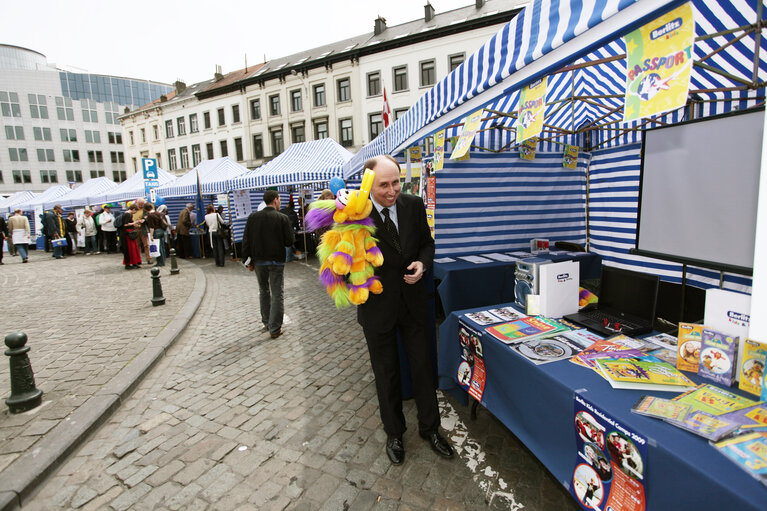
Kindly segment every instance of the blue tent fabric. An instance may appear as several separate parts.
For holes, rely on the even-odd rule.
[[[96,198],[96,202],[104,203],[131,200],[145,195],[144,190],[144,184],[143,173],[136,173],[104,194]],[[162,186],[173,182],[177,177],[160,168],[157,168],[159,185]]]
[[[7,213],[11,211],[16,205],[21,204],[33,198],[37,195],[33,192],[29,191],[19,191],[0,201],[0,213]]]
[[[58,198],[47,200],[43,203],[44,210],[52,207],[56,204],[59,204],[66,208],[90,205],[97,203],[97,198],[101,196],[108,191],[117,187],[117,184],[105,177],[99,177],[90,179],[78,187],[72,190],[68,193]]]
[[[158,188],[156,193],[163,197],[182,197],[193,196],[197,194],[197,178],[198,172],[203,195],[225,193],[231,190],[231,181],[238,176],[249,170],[228,157],[202,161],[193,169],[177,179]]]
[[[70,192],[71,190],[67,185],[54,185],[45,190],[45,191],[26,201],[15,206],[25,211],[33,211],[36,206],[41,206],[46,202],[53,200],[54,201]]]
[[[333,178],[341,176],[343,167],[352,157],[352,153],[330,138],[291,144],[286,151],[267,163],[234,179],[232,183],[232,189],[259,189],[271,187],[326,182]]]

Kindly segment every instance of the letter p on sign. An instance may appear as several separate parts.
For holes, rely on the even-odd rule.
[[[142,158],[143,177],[145,180],[149,179],[153,180],[158,179],[158,171],[157,160],[152,158]]]

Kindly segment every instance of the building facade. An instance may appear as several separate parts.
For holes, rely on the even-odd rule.
[[[228,155],[248,168],[255,168],[284,151],[290,144],[329,137],[352,151],[358,150],[383,130],[383,90],[385,86],[394,120],[405,112],[422,94],[474,52],[516,14],[523,3],[519,0],[477,0],[475,4],[439,14],[427,2],[423,18],[391,27],[381,18],[374,20],[372,32],[223,75],[218,72],[212,80],[189,86],[177,84],[177,90],[158,101],[121,116],[130,172],[139,171],[141,157],[158,158],[161,168],[181,174],[194,167],[199,161]]]
[[[55,184],[69,184],[74,187],[91,178],[105,176],[117,182],[124,180],[129,175],[122,129],[118,118],[126,108],[136,108],[171,90],[172,86],[156,82],[95,74],[75,73],[60,69],[49,63],[43,54],[26,48],[0,44],[0,168],[0,194],[6,195],[21,190],[40,192]]]

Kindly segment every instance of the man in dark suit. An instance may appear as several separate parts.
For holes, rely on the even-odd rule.
[[[402,405],[402,396],[396,333],[400,331],[410,364],[414,395],[417,407],[419,434],[430,443],[433,450],[443,457],[452,457],[452,448],[439,432],[440,418],[429,352],[427,331],[428,303],[423,274],[433,264],[434,242],[428,226],[423,202],[419,197],[400,193],[400,165],[389,155],[369,159],[364,166],[376,172],[370,195],[374,206],[371,212],[377,231],[378,245],[384,257],[384,264],[375,270],[383,286],[383,293],[376,295],[372,293],[366,302],[358,307],[358,321],[363,328],[368,347],[376,384],[381,417],[387,437],[386,451],[392,463],[401,464],[404,460],[404,446],[401,438],[406,428]]]

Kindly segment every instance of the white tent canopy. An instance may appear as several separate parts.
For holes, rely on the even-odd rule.
[[[96,198],[102,195],[111,189],[117,187],[117,184],[105,177],[98,177],[87,181],[67,194],[57,199],[53,199],[46,201],[43,205],[46,210],[57,204],[59,204],[66,208],[95,204],[97,202]]]
[[[33,192],[29,191],[20,191],[15,193],[4,199],[0,200],[0,213],[7,213],[11,211],[13,207],[17,205],[27,201],[33,198],[37,195]]]
[[[41,206],[47,202],[54,201],[60,197],[62,197],[72,191],[67,185],[55,185],[50,187],[38,195],[24,202],[17,205],[16,207],[26,211],[33,211],[36,206]]]
[[[115,187],[104,194],[96,198],[96,202],[104,203],[131,200],[145,195],[143,173],[136,173]],[[160,187],[176,180],[175,176],[158,167],[157,175]]]
[[[172,182],[158,188],[156,193],[163,197],[178,197],[193,196],[198,193],[198,177],[202,195],[224,193],[231,190],[230,182],[238,176],[248,171],[246,167],[239,164],[227,156],[227,157],[204,161],[188,172]]]

